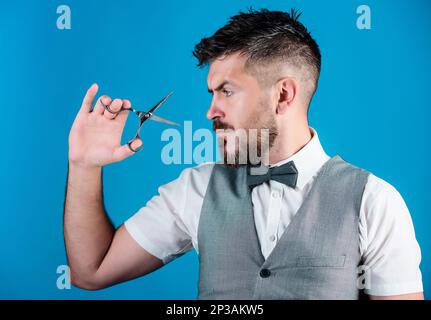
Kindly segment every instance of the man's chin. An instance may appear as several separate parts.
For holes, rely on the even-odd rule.
[[[241,166],[249,164],[248,157],[244,156],[240,157],[238,150],[234,153],[228,153],[225,151],[223,155],[223,159],[222,164],[227,167],[234,168],[238,168]]]
[[[255,164],[261,162],[265,162],[265,156],[269,155],[269,150],[263,151],[260,143],[256,142],[255,141],[254,145],[258,145],[252,149],[246,144],[240,144],[239,147],[237,143],[233,144],[227,144],[227,137],[225,137],[218,139],[219,150],[221,155],[223,155],[222,164],[228,167],[237,168],[244,165]]]

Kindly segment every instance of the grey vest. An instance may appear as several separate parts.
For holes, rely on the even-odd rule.
[[[338,156],[334,156],[321,167],[315,178],[314,184],[277,244],[266,260],[262,255],[254,221],[254,217],[250,190],[246,183],[246,165],[235,169],[216,164],[213,169],[202,207],[198,230],[199,257],[200,265],[198,299],[357,299],[361,296],[357,284],[358,274],[357,268],[360,264],[358,219],[363,191],[366,184],[369,173],[346,162]]]

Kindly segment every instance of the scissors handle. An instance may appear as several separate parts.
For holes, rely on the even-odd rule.
[[[107,112],[116,115],[123,111],[130,111],[136,114],[140,118],[138,129],[136,134],[134,138],[127,143],[128,147],[131,151],[135,153],[139,151],[143,148],[143,144],[136,148],[132,148],[132,143],[137,139],[142,140],[139,135],[143,122],[154,117],[154,121],[164,122],[169,124],[173,124],[178,125],[178,124],[162,118],[158,117],[153,114],[155,110],[159,108],[172,94],[172,91],[147,112],[139,111],[131,107],[129,108],[122,107],[116,111],[112,110],[109,105],[105,105],[100,98],[100,102]]]
[[[139,152],[143,147],[143,144],[142,144],[137,148],[134,149],[132,146],[132,142],[136,139],[139,138],[142,142],[142,140],[139,136],[139,134],[137,134],[134,138],[127,143],[128,146],[131,151],[137,153],[135,152]]]
[[[119,110],[115,111],[111,109],[109,105],[105,105],[100,98],[100,102],[102,105],[106,110],[107,111],[112,114],[116,114],[115,115],[121,112],[122,111],[128,111],[126,110],[133,112],[137,114],[139,113],[138,111],[131,107],[130,108],[126,108],[122,106]]]

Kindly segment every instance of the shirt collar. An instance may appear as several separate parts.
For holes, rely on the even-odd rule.
[[[280,161],[274,164],[271,164],[270,167],[275,167],[280,166],[290,161],[294,161],[296,167],[298,171],[297,186],[298,188],[302,189],[318,171],[325,162],[330,158],[325,152],[321,144],[317,133],[315,129],[309,127],[311,132],[312,136],[311,140],[302,148],[297,152],[288,158]]]

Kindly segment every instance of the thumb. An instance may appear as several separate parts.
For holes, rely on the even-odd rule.
[[[137,153],[130,149],[128,143],[117,148],[114,152],[114,153],[113,157],[115,162],[121,161],[128,157],[129,157],[135,153]],[[132,149],[136,150],[142,148],[143,144],[143,143],[140,139],[136,139],[132,141],[131,145]]]

